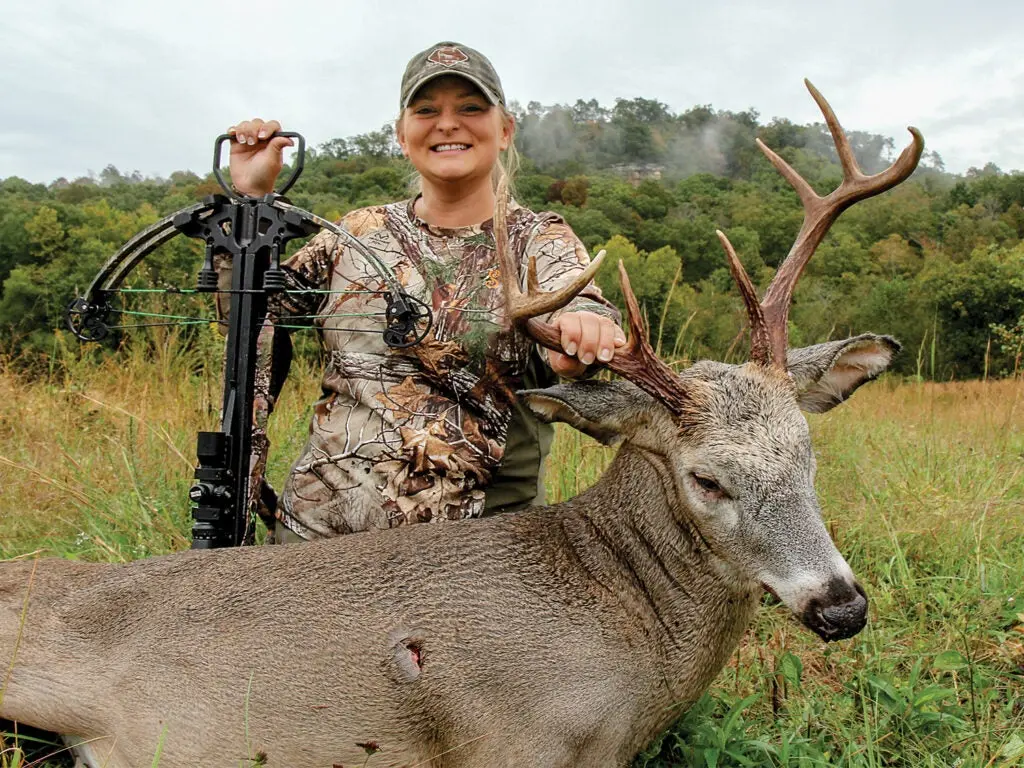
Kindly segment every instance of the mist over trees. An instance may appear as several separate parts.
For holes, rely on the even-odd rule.
[[[756,137],[777,151],[820,193],[837,186],[842,176],[831,137],[823,124],[797,125],[781,117],[763,122],[756,111],[728,112],[702,104],[676,114],[659,101],[635,97],[604,106],[593,99],[569,105],[513,104],[522,166],[516,181],[516,196],[529,207],[553,210],[564,216],[590,250],[607,249],[610,257],[598,280],[610,298],[621,301],[614,264],[623,259],[665,357],[739,359],[745,354],[744,314],[714,231],[719,227],[728,234],[752,278],[763,290],[789,249],[803,218],[798,197],[755,147]],[[896,335],[906,346],[895,367],[904,374],[936,378],[1007,375],[1019,371],[1024,333],[1024,175],[988,165],[959,176],[946,173],[941,157],[928,150],[913,178],[883,197],[859,203],[840,217],[810,263],[795,295],[790,339],[797,346],[870,330]],[[0,354],[32,366],[46,359],[67,303],[84,290],[101,264],[134,233],[161,217],[219,190],[212,177],[180,171],[156,180],[108,166],[96,175],[42,185],[11,176],[0,183]],[[326,142],[308,153],[305,173],[289,196],[293,203],[330,218],[353,209],[408,197],[411,168],[399,156],[391,125],[379,130]],[[200,259],[197,244],[177,237],[148,262],[141,278],[153,285],[191,287]],[[889,165],[910,137],[886,137],[853,130],[847,135],[863,171],[874,174]]]

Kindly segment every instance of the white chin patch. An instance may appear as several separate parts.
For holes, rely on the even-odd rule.
[[[784,581],[773,578],[762,579],[763,583],[793,612],[799,614],[807,603],[816,593],[822,589],[821,579],[809,573],[805,573]]]
[[[799,615],[803,610],[810,599],[823,593],[832,579],[838,578],[852,585],[855,581],[854,574],[844,558],[837,551],[830,564],[821,572],[813,572],[807,571],[795,574],[789,579],[779,579],[771,574],[764,574],[761,580],[790,610]]]

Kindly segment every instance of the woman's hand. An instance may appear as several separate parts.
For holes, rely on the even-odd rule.
[[[254,197],[260,197],[273,191],[275,183],[283,165],[282,150],[288,146],[294,146],[291,138],[283,137],[268,138],[274,133],[281,130],[281,125],[275,120],[265,122],[257,117],[231,127],[227,132],[236,138],[230,145],[230,169],[232,185],[241,193]]]
[[[591,312],[582,311],[565,313],[556,317],[552,324],[561,331],[561,344],[567,355],[549,349],[549,363],[552,370],[561,377],[571,378],[579,376],[596,360],[605,363],[611,360],[616,349],[627,343],[624,333],[611,319]]]

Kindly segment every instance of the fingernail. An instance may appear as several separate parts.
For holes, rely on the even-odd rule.
[[[617,345],[622,345],[626,343],[626,340],[624,336],[615,336],[615,341]]]
[[[258,133],[258,137],[259,139],[263,139],[267,136],[266,131],[261,129]]]
[[[577,346],[574,342],[570,342],[565,348],[565,353],[570,356],[575,355],[577,350]]]
[[[602,348],[599,353],[598,357],[602,362],[607,362],[612,359],[612,351],[606,348]]]
[[[257,142],[256,141],[254,137],[248,137],[247,142],[248,145],[253,145]]]
[[[588,352],[583,354],[580,358],[580,361],[586,365],[589,365],[594,362],[594,355]]]
[[[245,136],[242,134],[236,134],[235,136],[235,140],[239,143],[245,143]]]

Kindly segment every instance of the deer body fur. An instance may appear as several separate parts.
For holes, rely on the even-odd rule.
[[[268,766],[358,765],[365,755],[357,743],[377,742],[382,750],[370,763],[383,766],[622,766],[707,686],[740,638],[753,612],[761,589],[714,563],[693,541],[669,541],[663,526],[672,524],[673,491],[656,459],[627,448],[601,483],[566,506],[451,526],[414,526],[395,535],[359,535],[306,545],[175,555],[123,565],[101,566],[52,561],[38,563],[18,658],[0,710],[4,716],[97,740],[92,747],[111,767],[148,765],[163,741],[161,766],[237,765],[263,751]],[[3,566],[3,648],[12,648],[33,563]],[[618,515],[627,505],[646,512],[640,526],[634,515]],[[411,659],[410,643],[421,657],[422,670]]]

